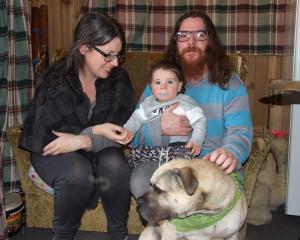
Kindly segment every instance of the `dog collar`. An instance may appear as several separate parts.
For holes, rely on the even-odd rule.
[[[200,213],[198,213],[182,218],[177,217],[169,220],[171,224],[175,225],[177,231],[180,232],[185,232],[202,229],[214,224],[215,223],[223,218],[226,214],[230,212],[236,204],[240,198],[241,192],[240,188],[240,184],[244,185],[243,184],[243,181],[239,175],[235,173],[232,173],[231,176],[236,184],[237,187],[236,190],[234,198],[223,210],[215,214],[211,215],[204,214]]]

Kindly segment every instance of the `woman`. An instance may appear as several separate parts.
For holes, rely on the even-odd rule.
[[[130,203],[130,192],[129,188],[130,170],[123,152],[116,143],[124,144],[123,125],[132,113],[134,106],[133,93],[128,74],[119,65],[119,60],[125,51],[125,37],[121,26],[111,17],[100,14],[92,13],[82,17],[77,25],[75,30],[73,44],[67,57],[52,66],[43,77],[42,82],[33,99],[29,111],[29,115],[24,125],[20,141],[20,146],[30,151],[30,160],[38,174],[46,183],[54,189],[54,207],[53,232],[55,240],[70,240],[74,238],[79,227],[82,215],[87,208],[95,207],[100,196],[107,218],[107,229],[111,239],[116,240],[127,239],[127,222]],[[101,135],[94,135],[92,126],[100,123]]]

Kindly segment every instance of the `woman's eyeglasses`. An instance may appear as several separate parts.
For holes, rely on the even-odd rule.
[[[92,47],[99,53],[104,57],[104,61],[109,62],[114,61],[112,60],[119,59],[120,57],[120,55],[118,54],[108,54],[104,52],[100,49],[97,47],[93,45]]]
[[[208,34],[207,30],[199,30],[197,31],[180,31],[176,33],[176,37],[177,41],[181,42],[185,42],[189,40],[192,35],[196,41],[203,41],[207,40],[208,36]]]

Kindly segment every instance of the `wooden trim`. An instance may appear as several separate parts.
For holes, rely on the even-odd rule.
[[[269,88],[272,90],[292,91],[300,91],[300,81],[295,81],[277,80],[272,80],[270,85],[269,83]]]

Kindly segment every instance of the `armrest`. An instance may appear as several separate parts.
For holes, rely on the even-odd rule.
[[[15,126],[7,129],[7,133],[6,131],[8,142],[10,143],[12,150],[14,159],[16,160],[18,170],[19,170],[21,184],[22,188],[25,193],[28,192],[31,183],[28,177],[28,171],[30,163],[29,160],[29,152],[18,147],[19,139],[21,131],[21,126]]]
[[[248,159],[242,168],[245,174],[245,186],[247,202],[248,206],[250,205],[251,200],[254,190],[255,185],[259,174],[263,164],[265,161],[270,150],[270,142],[269,138],[263,137],[255,137],[254,140],[252,151]]]

